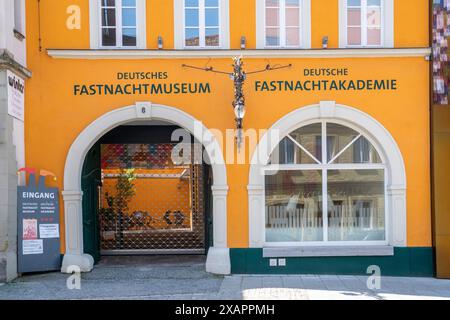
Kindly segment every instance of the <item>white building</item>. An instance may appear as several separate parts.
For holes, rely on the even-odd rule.
[[[0,283],[14,279],[17,275],[17,218],[16,197],[18,180],[16,171],[25,165],[24,146],[24,110],[23,106],[24,92],[23,81],[31,76],[31,72],[26,69],[25,10],[25,0],[0,0],[0,7]]]

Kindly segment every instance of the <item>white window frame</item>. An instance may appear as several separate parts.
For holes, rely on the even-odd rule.
[[[337,164],[329,163],[333,160],[315,164],[273,164],[262,167],[264,181],[268,171],[310,171],[312,170],[321,171],[322,175],[322,221],[323,241],[313,241],[277,242],[266,242],[266,221],[262,225],[263,246],[268,248],[273,247],[295,247],[304,246],[308,247],[319,246],[387,246],[389,242],[390,227],[389,218],[388,191],[388,172],[386,162],[381,153],[377,148],[375,143],[369,137],[362,135],[369,141],[379,154],[381,161],[379,164],[371,164],[367,163],[359,164]],[[383,170],[384,174],[384,202],[385,240],[375,241],[328,241],[328,191],[328,178],[327,174],[329,170]],[[336,120],[324,120],[318,121],[317,120],[303,123],[291,132],[303,127],[313,124],[320,123],[322,126],[322,157],[327,155],[327,123],[333,123],[342,125],[352,129],[361,134],[361,130],[347,123]],[[262,217],[266,217],[266,189],[264,182],[263,187],[263,195],[264,203],[261,207],[262,211]]]
[[[340,48],[394,48],[394,0],[381,0],[381,12],[382,16],[381,27],[381,45],[367,45],[367,19],[362,18],[361,24],[362,34],[361,45],[349,45],[347,39],[347,34],[348,0],[339,0],[339,44]],[[362,17],[367,17],[367,0],[361,0]]]
[[[281,3],[285,3],[285,0],[280,0],[280,45],[276,46],[266,46],[266,9],[265,0],[256,0],[256,41],[256,45],[257,49],[291,49],[295,48],[300,49],[311,49],[311,0],[300,0],[300,46],[287,46],[286,43],[285,10]]]
[[[14,9],[14,30],[22,34],[24,34],[24,22],[23,24],[24,16],[24,11],[23,9],[25,4],[23,0],[13,0],[14,4],[13,3]]]
[[[199,14],[200,46],[186,46],[185,41],[185,0],[174,0],[174,39],[175,49],[199,50],[230,49],[230,33],[229,10],[229,0],[219,0],[219,46],[207,46],[204,44],[205,38],[205,28],[204,21],[205,23],[204,15],[205,13],[204,0],[199,0]]]
[[[121,14],[121,1],[116,2],[116,13],[117,41],[119,45],[113,46],[102,46],[101,5],[101,0],[90,0],[89,4],[90,6],[90,43],[91,49],[146,49],[146,0],[136,0],[136,29],[137,41],[136,46],[122,46],[122,24],[120,20]]]

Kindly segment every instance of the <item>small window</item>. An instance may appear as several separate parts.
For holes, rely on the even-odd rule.
[[[142,48],[146,47],[145,29],[146,9],[145,11],[146,0],[91,0],[90,5],[91,27],[91,48],[121,48],[125,49]]]
[[[347,41],[348,45],[363,46],[380,46],[382,43],[382,0],[347,0]]]
[[[21,33],[23,33],[24,29],[23,31],[22,11],[22,1],[24,0],[14,0],[14,31]]]
[[[340,0],[341,22],[340,33],[341,41],[341,46],[350,47],[393,47],[393,0]]]
[[[256,0],[257,46],[258,49],[297,48],[304,48],[306,49],[311,47],[311,24],[310,20],[311,10],[311,0]]]
[[[137,23],[136,0],[101,0],[101,45],[104,47],[137,47]]]
[[[301,43],[301,17],[302,13],[301,4],[301,0],[265,0],[265,43],[266,47],[299,47]]]
[[[185,47],[198,47],[202,48],[209,47],[219,47],[221,43],[220,34],[220,0],[184,0],[184,43]]]

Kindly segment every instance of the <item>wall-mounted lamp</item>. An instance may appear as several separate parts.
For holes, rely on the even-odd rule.
[[[323,49],[327,49],[328,47],[328,36],[324,36],[322,39],[322,47]]]
[[[158,48],[159,50],[163,49],[163,40],[162,36],[158,36]]]
[[[206,72],[210,72],[228,75],[234,84],[234,98],[232,104],[234,110],[237,133],[236,131],[236,140],[238,151],[240,151],[244,138],[244,120],[246,113],[244,90],[244,83],[248,75],[277,70],[291,67],[291,64],[285,65],[278,65],[273,67],[269,64],[264,67],[266,68],[246,73],[243,67],[244,63],[242,57],[233,57],[233,72],[229,72],[216,70],[212,67],[199,67],[183,64],[182,67],[205,71]],[[245,45],[245,37],[242,37],[241,40],[241,49],[246,47],[242,45],[243,42]]]
[[[242,35],[240,43],[241,47],[242,50],[246,49],[246,38],[247,37],[243,36]]]

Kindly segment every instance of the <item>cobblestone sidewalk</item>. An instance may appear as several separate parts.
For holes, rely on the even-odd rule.
[[[115,299],[202,300],[206,299],[221,300],[250,300],[293,299],[300,300],[345,299],[374,299],[378,300],[391,299],[450,299],[450,281],[427,278],[404,278],[382,277],[380,290],[368,290],[366,285],[367,277],[353,276],[316,276],[312,275],[296,276],[259,276],[237,275],[222,277],[207,274],[204,270],[204,257],[155,257],[125,258],[106,258],[92,273],[82,275],[80,290],[68,290],[66,283],[69,276],[59,273],[35,274],[20,278],[9,284],[0,285],[0,300],[14,299]]]

